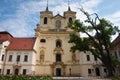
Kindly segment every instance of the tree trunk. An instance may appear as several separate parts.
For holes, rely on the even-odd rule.
[[[109,75],[108,76],[113,76],[113,70],[115,70],[113,69],[114,66],[112,66],[111,56],[110,56],[110,53],[109,50],[106,47],[107,57],[108,57],[108,60],[107,60],[108,62]],[[106,46],[107,47],[107,46]],[[107,59],[107,58],[106,59]]]
[[[113,76],[113,71],[112,67],[109,66],[111,65],[107,66],[108,71],[108,75],[109,77]]]
[[[102,61],[104,64],[108,72],[108,77],[114,76],[113,71],[114,70],[111,64],[107,58],[109,57],[107,57],[103,60],[105,61]]]

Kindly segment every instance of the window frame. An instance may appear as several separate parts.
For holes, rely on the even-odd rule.
[[[73,22],[72,17],[69,17],[69,23]]]
[[[107,69],[105,67],[104,69],[104,73],[107,73]]]
[[[92,74],[92,69],[88,69],[88,74]]]
[[[0,69],[0,74],[2,74],[2,69]]]
[[[12,60],[13,55],[9,55],[8,61],[11,62]]]
[[[6,75],[9,75],[10,73],[10,69],[6,69]]]
[[[23,69],[23,70],[22,74],[25,75],[27,74],[27,69]]]
[[[61,40],[56,40],[56,47],[58,48],[62,47],[62,43]]]
[[[20,62],[20,55],[17,55],[16,60],[18,62]]]
[[[98,59],[94,54],[94,60],[97,61],[98,61]]]
[[[5,61],[4,60],[5,55],[3,54],[2,53],[1,61]]]
[[[56,54],[56,62],[61,62],[62,61],[62,57],[61,54]]]
[[[88,61],[90,61],[90,55],[86,55],[87,62]]]
[[[47,24],[48,22],[48,18],[46,17],[44,17],[44,24]]]
[[[24,62],[28,62],[28,55],[24,55]]]
[[[40,39],[41,44],[42,43],[46,43],[46,39]]]

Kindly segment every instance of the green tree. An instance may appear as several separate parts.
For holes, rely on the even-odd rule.
[[[111,36],[116,34],[118,31],[119,33],[119,31],[118,27],[113,25],[110,21],[108,21],[105,19],[104,18],[100,19],[96,13],[95,13],[91,15],[82,8],[80,8],[80,11],[86,16],[87,20],[86,20],[83,22],[82,22],[79,20],[75,20],[75,21],[68,24],[68,27],[74,30],[74,31],[83,33],[87,35],[89,37],[84,38],[80,38],[79,36],[75,34],[71,34],[70,37],[69,43],[74,43],[75,45],[71,47],[71,51],[74,52],[77,50],[82,51],[89,51],[95,56],[101,60],[103,64],[108,70],[108,76],[113,76],[114,66],[112,66],[112,61],[113,63],[109,50],[110,49],[112,45],[111,44]],[[93,18],[91,18],[92,15],[96,16]],[[87,26],[86,24],[87,22]],[[92,33],[94,34],[91,34]]]

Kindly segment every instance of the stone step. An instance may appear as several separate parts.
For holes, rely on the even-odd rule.
[[[110,79],[102,79],[94,77],[84,78],[86,77],[53,77],[54,80],[112,80]]]

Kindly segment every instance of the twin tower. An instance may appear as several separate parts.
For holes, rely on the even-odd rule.
[[[57,32],[61,33],[59,32],[65,32],[70,30],[71,29],[67,29],[66,26],[67,26],[69,22],[74,21],[76,18],[76,12],[72,11],[71,10],[69,6],[68,5],[68,10],[64,12],[64,14],[62,17],[58,12],[58,14],[54,16],[52,12],[53,11],[49,11],[48,6],[47,6],[45,11],[40,12],[40,23],[41,24],[37,25],[37,29],[35,29],[36,33],[37,36],[39,31],[40,33],[42,31],[43,32],[47,32],[45,31],[50,32],[54,32],[52,33],[56,32],[59,33]]]

